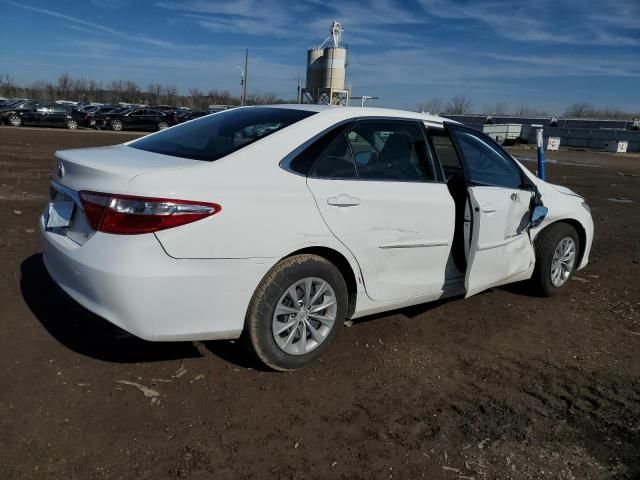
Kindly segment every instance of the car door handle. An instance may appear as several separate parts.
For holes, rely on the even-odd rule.
[[[518,193],[512,193],[510,197],[512,201],[519,201],[520,199],[520,197]]]
[[[360,204],[360,199],[347,194],[340,194],[334,197],[329,197],[327,200],[328,205],[341,207],[345,207],[356,206]]]
[[[492,213],[496,211],[497,210],[495,206],[489,203],[486,203],[481,206],[482,212],[487,213]]]

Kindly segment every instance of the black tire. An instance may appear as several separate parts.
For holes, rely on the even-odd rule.
[[[559,222],[546,227],[535,239],[535,245],[536,263],[533,275],[531,279],[531,284],[536,293],[542,296],[549,297],[557,295],[568,283],[578,265],[579,255],[580,249],[579,238],[575,228],[568,224]],[[561,241],[567,237],[571,238],[575,244],[575,258],[568,279],[560,286],[556,286],[552,283],[551,272],[554,253]]]
[[[67,121],[66,126],[69,129],[77,129],[78,127],[78,122],[72,119],[71,119]]]
[[[124,124],[122,121],[118,120],[113,120],[110,125],[112,130],[116,131],[120,131],[124,130]]]
[[[329,347],[341,330],[347,312],[348,294],[346,283],[339,270],[331,262],[320,256],[309,254],[301,254],[284,259],[271,269],[257,287],[248,308],[243,335],[244,344],[263,364],[277,371],[290,371],[305,367],[319,358]],[[286,352],[276,343],[272,326],[275,309],[288,288],[299,281],[313,276],[326,282],[334,290],[337,307],[335,320],[325,339],[307,354],[291,354]]]
[[[167,128],[169,128],[169,124],[166,122],[160,122],[157,127],[158,129],[158,131],[163,130]]]

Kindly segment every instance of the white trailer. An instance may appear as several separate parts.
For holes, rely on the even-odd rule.
[[[529,138],[530,126],[521,124],[485,124],[483,127],[483,132],[500,144],[507,143],[514,143],[518,140],[525,140]]]

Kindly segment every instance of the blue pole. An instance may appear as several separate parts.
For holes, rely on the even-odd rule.
[[[538,177],[544,181],[546,177],[545,170],[545,163],[543,139],[543,128],[537,128],[536,132],[537,144],[537,149],[538,171]]]

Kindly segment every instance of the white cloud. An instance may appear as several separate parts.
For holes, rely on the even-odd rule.
[[[168,41],[157,39],[142,35],[134,35],[121,31],[93,22],[88,21],[47,9],[34,7],[18,3],[11,0],[0,0],[0,2],[19,8],[51,17],[83,27],[88,27],[88,29],[105,33],[123,40],[133,41],[143,43],[150,46],[162,48],[175,48],[175,45]]]

